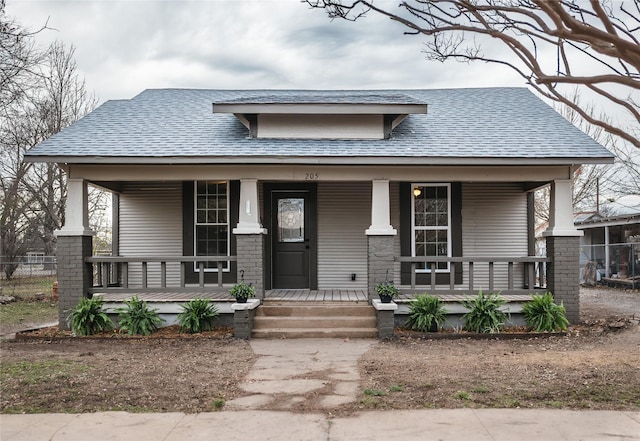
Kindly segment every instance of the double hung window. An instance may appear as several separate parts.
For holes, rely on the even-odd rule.
[[[195,181],[195,217],[195,244],[196,256],[229,256],[229,223],[228,208],[229,204],[228,197],[228,183],[223,181]],[[217,262],[206,262],[205,269],[209,271],[217,271]],[[229,262],[225,261],[223,265],[224,270],[228,270]],[[197,270],[197,262],[194,269]]]
[[[450,184],[412,184],[412,252],[414,257],[451,257],[451,217]],[[449,262],[436,262],[436,271],[449,271]],[[415,266],[419,272],[429,272],[430,268],[426,261]]]

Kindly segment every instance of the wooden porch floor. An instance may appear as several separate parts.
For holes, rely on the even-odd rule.
[[[347,290],[341,289],[313,290],[305,289],[276,289],[265,291],[265,300],[282,301],[294,301],[298,302],[302,301],[313,302],[366,302],[368,298],[366,290],[362,289],[351,289]],[[135,295],[141,300],[155,302],[185,302],[197,298],[208,298],[220,302],[231,302],[235,301],[228,293],[227,289],[180,292],[142,292],[138,293],[132,292],[118,292],[96,293],[95,296],[101,296],[105,302],[121,302],[129,299]]]
[[[366,289],[328,289],[320,290],[298,289],[275,289],[265,291],[265,300],[277,301],[314,302],[368,302],[368,297]],[[118,292],[96,293],[95,296],[101,296],[105,302],[121,302],[129,299],[135,295],[141,300],[155,302],[184,302],[198,298],[208,298],[218,302],[232,302],[236,301],[228,293],[228,289],[222,288],[215,288],[210,290],[181,292],[142,292],[138,293],[132,292]],[[470,296],[462,294],[437,294],[440,299],[445,302],[460,302]],[[501,295],[508,302],[521,302],[531,300],[531,295]],[[408,303],[414,298],[416,294],[401,294],[395,299],[395,303]]]
[[[366,290],[362,289],[348,289],[350,290],[340,289],[312,290],[303,289],[277,289],[265,291],[265,300],[284,301],[334,302],[367,302],[368,298]]]

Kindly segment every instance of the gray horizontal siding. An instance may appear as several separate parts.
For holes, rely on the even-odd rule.
[[[119,240],[120,256],[181,256],[183,252],[182,233],[182,192],[180,183],[128,183],[124,187],[120,196],[120,236]],[[160,286],[160,263],[150,263],[148,267],[148,287]],[[180,271],[179,264],[167,264],[167,285],[179,286],[180,280]],[[129,270],[129,281],[130,287],[140,286],[142,279],[141,264],[131,264]]]
[[[367,182],[319,182],[318,187],[318,289],[325,289],[339,288],[344,289],[364,289],[367,285],[367,238],[364,231],[370,226],[371,183]],[[356,273],[356,281],[351,281],[351,273]]]
[[[462,207],[463,253],[464,257],[484,256],[493,257],[511,257],[526,256],[528,252],[527,241],[527,198],[525,193],[518,184],[512,183],[493,184],[489,183],[472,183],[462,185]],[[488,264],[474,264],[474,288],[487,290],[489,285]],[[494,283],[498,286],[507,286],[508,276],[506,264],[495,268]],[[514,287],[520,287],[524,283],[523,264],[514,264]],[[464,273],[464,281],[468,284],[468,270],[465,266]]]

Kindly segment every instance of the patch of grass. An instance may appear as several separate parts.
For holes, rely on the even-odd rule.
[[[488,393],[489,391],[489,390],[486,386],[480,385],[471,390],[472,393]]]
[[[424,383],[421,387],[424,389],[428,390],[436,388],[434,387],[436,386],[432,383]]]
[[[57,380],[73,377],[80,373],[88,372],[89,366],[65,360],[48,360],[38,362],[22,361],[11,363],[3,363],[0,372],[0,382],[5,386],[10,382],[18,383],[23,386],[36,385]]]
[[[368,396],[385,396],[386,394],[384,391],[375,389],[367,388],[364,390],[364,394]]]
[[[223,408],[225,404],[225,400],[220,398],[216,399],[214,399],[212,403],[214,410],[218,411],[223,409],[221,408]]]
[[[380,408],[382,403],[377,399],[373,397],[369,396],[367,396],[360,401],[360,404],[364,407],[368,409],[375,409]]]
[[[522,405],[519,399],[515,397],[507,395],[500,398],[497,404],[497,405],[491,407],[517,408],[518,408]]]
[[[389,391],[392,392],[404,392],[405,389],[404,386],[400,385],[392,385],[389,387]]]
[[[51,299],[53,293],[52,289],[54,280],[52,276],[46,277],[14,278],[8,281],[3,278],[0,282],[2,289],[2,294],[16,297],[25,301],[35,300],[37,294],[43,293],[45,297]]]
[[[46,323],[58,321],[58,302],[30,301],[17,301],[4,305],[0,305],[0,322],[2,325],[9,326],[17,325],[21,323]]]
[[[471,400],[471,396],[468,392],[464,391],[459,391],[455,393],[454,392],[453,397],[460,400],[469,401]]]
[[[562,409],[563,407],[563,403],[559,401],[553,400],[555,401],[550,401],[546,403],[545,403],[547,407],[558,409]]]

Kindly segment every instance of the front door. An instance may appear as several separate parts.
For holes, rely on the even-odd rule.
[[[271,249],[272,289],[315,289],[316,260],[315,255],[316,232],[315,221],[315,193],[312,188],[286,189],[270,189],[270,214],[271,224],[269,230]]]

